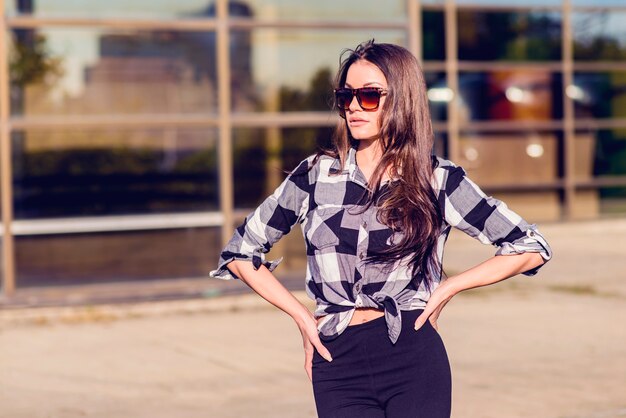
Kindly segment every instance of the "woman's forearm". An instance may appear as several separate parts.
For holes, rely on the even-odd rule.
[[[476,266],[457,275],[450,277],[442,283],[452,294],[456,294],[462,291],[495,283],[534,268],[544,263],[542,256],[538,253],[523,253],[514,255],[505,255],[495,256]]]
[[[228,269],[236,275],[258,294],[272,304],[285,312],[297,321],[312,316],[310,312],[303,304],[298,301],[292,293],[287,290],[265,266],[262,266],[256,271],[250,261],[235,260],[227,265]]]

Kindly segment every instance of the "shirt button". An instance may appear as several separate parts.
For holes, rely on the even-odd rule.
[[[364,229],[366,229],[368,224],[367,223],[365,220],[362,225]]]
[[[535,236],[535,232],[534,231],[530,231],[529,234],[529,236],[534,237]]]
[[[361,289],[362,289],[362,285],[361,282],[357,282],[356,284],[355,282],[354,289],[355,293],[360,293]]]
[[[366,257],[365,256],[363,252],[362,251],[359,255],[359,259],[362,260]]]

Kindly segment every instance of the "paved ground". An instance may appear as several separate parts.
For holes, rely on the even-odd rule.
[[[303,358],[300,336],[291,319],[253,294],[201,300],[77,308],[55,308],[0,311],[0,417],[221,417],[315,417],[311,386],[302,368]],[[453,369],[453,417],[492,417],[601,418],[626,417],[626,219],[583,223],[546,225],[541,229],[548,237],[557,255],[537,277],[517,277],[495,285],[462,293],[447,305],[440,319],[440,332],[446,344]],[[447,247],[446,270],[456,272],[493,253],[493,249],[456,234]]]

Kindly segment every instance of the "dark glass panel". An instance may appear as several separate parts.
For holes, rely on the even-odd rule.
[[[626,118],[626,72],[576,72],[574,75],[574,84],[568,87],[566,91],[569,97],[573,99],[575,104],[575,115],[579,118]]]
[[[445,133],[436,132],[435,137],[433,153],[438,156],[444,158],[449,158],[448,143],[448,135]]]
[[[33,131],[13,133],[14,200],[15,217],[21,219],[147,213],[159,213],[218,210],[218,189],[216,147],[216,133],[212,130],[170,129],[148,129],[126,130],[112,129]]]
[[[614,216],[623,216],[626,212],[626,189],[625,185],[620,187],[604,187],[594,192],[600,195],[600,204],[599,211],[601,215]]]
[[[250,208],[255,207],[266,197],[271,194],[281,181],[286,177],[287,173],[295,168],[305,158],[317,152],[318,147],[329,147],[334,127],[321,127],[319,128],[269,128],[235,129],[234,134],[234,172],[235,206],[242,208]]]
[[[423,10],[422,16],[423,28],[423,60],[434,60],[441,61],[445,60],[446,55],[445,40],[445,34],[444,15],[443,11],[435,10]]]
[[[447,104],[453,97],[453,92],[447,87],[446,78],[446,74],[443,72],[426,72],[425,76],[428,92],[429,105],[432,121],[445,121],[447,118]]]
[[[508,11],[504,12],[476,11],[468,9],[460,9],[458,13],[458,33],[459,59],[473,61],[490,61],[495,60],[518,61],[535,61],[560,60],[562,55],[561,50],[561,17],[559,13],[533,11]]]
[[[620,129],[590,130],[581,130],[576,132],[577,151],[581,151],[576,156],[576,169],[577,177],[581,179],[588,179],[592,177],[613,176],[621,176],[626,175],[626,128]]]

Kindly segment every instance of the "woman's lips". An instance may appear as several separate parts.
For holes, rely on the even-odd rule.
[[[352,127],[356,127],[364,125],[368,123],[368,121],[363,119],[359,119],[355,118],[356,119],[349,119],[349,125]]]

